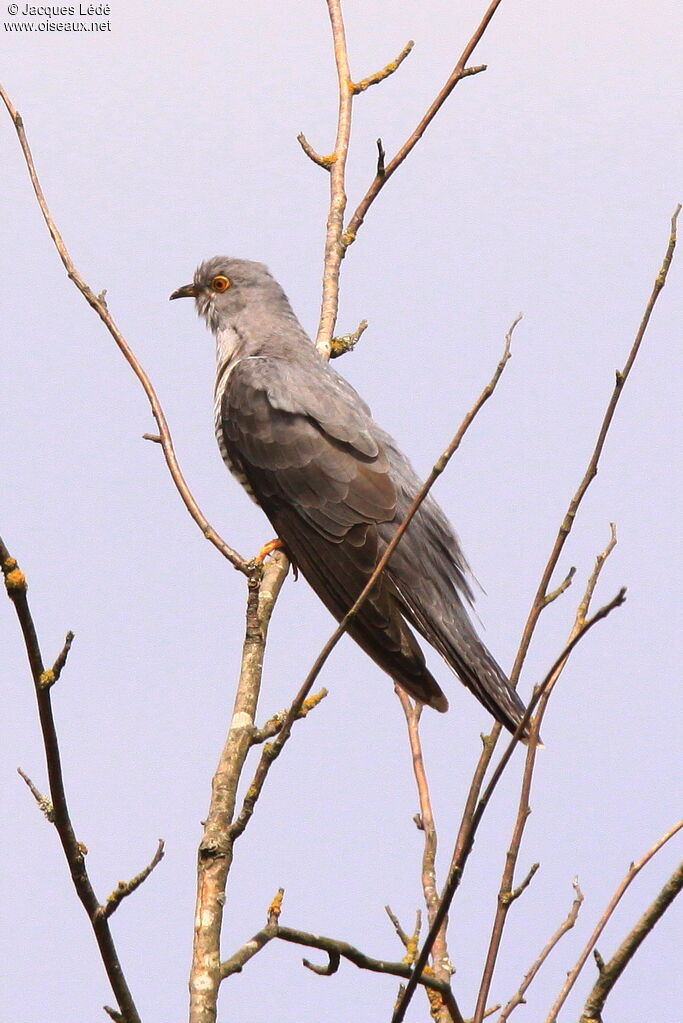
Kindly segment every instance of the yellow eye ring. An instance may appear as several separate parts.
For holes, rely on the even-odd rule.
[[[231,281],[225,275],[216,275],[211,282],[211,286],[214,291],[221,293],[226,291],[231,285]]]

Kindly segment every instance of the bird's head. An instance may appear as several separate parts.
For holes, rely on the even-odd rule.
[[[217,256],[202,263],[195,272],[193,283],[179,288],[170,295],[170,299],[193,296],[198,314],[204,317],[210,329],[215,332],[234,322],[240,312],[248,305],[256,307],[262,304],[279,307],[283,301],[288,302],[280,287],[263,264],[246,260]]]

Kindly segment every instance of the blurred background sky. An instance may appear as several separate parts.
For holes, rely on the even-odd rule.
[[[523,310],[505,377],[436,489],[486,593],[477,601],[487,643],[507,669],[567,502],[584,471],[618,367],[623,365],[665,250],[672,211],[683,195],[683,24],[677,0],[558,4],[505,0],[472,60],[490,70],[462,82],[407,163],[386,187],[343,264],[339,333],[370,321],[358,350],[338,364],[425,475],[491,373],[512,319]],[[150,860],[158,837],[167,840],[164,863],[112,921],[123,964],[145,1023],[185,1019],[194,899],[195,858],[213,770],[230,716],[243,629],[245,582],[204,540],[173,489],[158,447],[140,439],[154,425],[143,393],[108,334],[67,279],[39,215],[11,121],[0,117],[2,410],[0,532],[25,571],[46,662],[52,663],[69,628],[77,638],[54,700],[73,820],[100,898]],[[2,79],[23,118],[48,202],[77,266],[95,291],[106,288],[109,308],[158,389],[187,479],[209,520],[245,556],[256,552],[272,530],[220,463],[212,426],[213,343],[189,304],[167,302],[203,258],[221,253],[266,261],[310,332],[317,326],[328,180],[296,144],[299,130],[323,154],[333,148],[337,96],[327,11],[323,1],[139,5],[111,0],[110,33],[0,33]],[[491,999],[504,1002],[571,905],[575,875],[586,894],[579,922],[551,958],[514,1018],[541,1021],[627,866],[681,816],[681,415],[683,252],[679,251],[617,414],[600,467],[561,560],[557,581],[575,564],[577,582],[544,616],[523,673],[523,696],[545,673],[565,640],[587,575],[615,520],[620,541],[599,582],[597,606],[627,584],[629,600],[579,646],[551,703],[519,868],[542,862],[532,885],[511,911]],[[297,731],[270,777],[252,824],[239,843],[228,895],[223,951],[227,957],[259,928],[276,888],[286,888],[283,923],[355,942],[372,956],[398,960],[403,953],[382,908],[388,902],[408,928],[420,903],[421,836],[411,821],[417,807],[402,714],[387,678],[345,639],[322,672],[331,696]],[[113,998],[56,840],[15,771],[19,765],[44,789],[45,771],[32,689],[13,608],[0,604],[4,735],[1,756],[4,1015],[15,1023],[93,1021]],[[483,3],[345,1],[351,71],[357,80],[384,65],[412,38],[416,49],[394,77],[356,99],[348,184],[352,210],[374,173],[378,135],[391,156],[439,89],[483,12]],[[221,1020],[388,1020],[398,983],[344,966],[329,980],[302,969],[296,947],[272,944],[222,988]],[[518,755],[490,810],[450,916],[455,996],[471,1016],[515,808],[522,760]],[[431,662],[452,703],[449,716],[424,713],[424,744],[445,867],[488,715],[434,656]],[[679,1023],[682,908],[676,904],[647,941],[608,1002],[605,1021]],[[303,581],[288,579],[271,628],[260,720],[288,704],[333,624]],[[633,884],[598,945],[607,959],[682,857],[678,837]],[[596,972],[591,962],[560,1019],[576,1019]],[[426,1002],[418,995],[407,1018],[426,1019]]]

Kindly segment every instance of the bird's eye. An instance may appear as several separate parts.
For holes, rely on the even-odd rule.
[[[225,275],[216,275],[211,282],[211,286],[214,291],[221,293],[226,291],[231,285],[231,281]]]

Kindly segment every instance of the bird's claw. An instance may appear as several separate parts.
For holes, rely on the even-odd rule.
[[[262,546],[259,552],[253,560],[257,563],[262,565],[268,556],[275,551],[284,549],[283,543],[278,539],[273,539]]]
[[[247,564],[250,571],[254,572],[263,570],[265,559],[275,551],[282,550],[286,553],[290,561],[295,581],[298,579],[298,569],[295,563],[287,551],[282,541],[278,539],[274,539],[263,545],[258,554]]]

